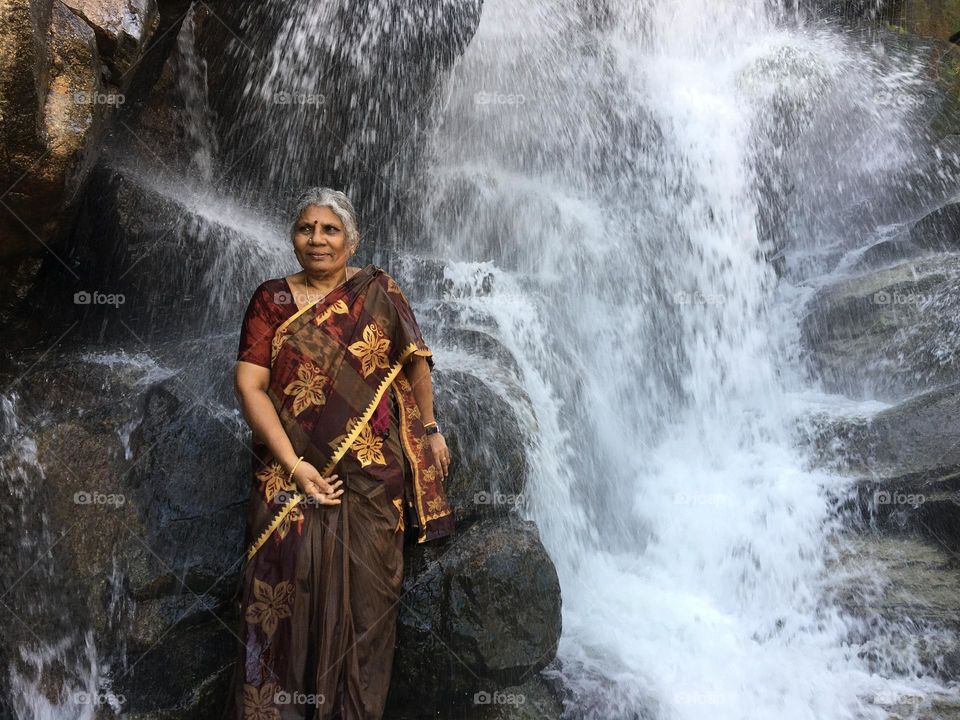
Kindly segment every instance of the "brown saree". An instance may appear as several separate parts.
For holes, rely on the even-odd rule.
[[[236,667],[225,717],[262,720],[301,719],[381,719],[389,685],[403,572],[402,540],[408,524],[420,543],[449,535],[454,529],[453,516],[421,421],[419,408],[402,366],[415,354],[426,358],[432,370],[433,361],[406,298],[392,277],[376,266],[368,265],[318,302],[294,313],[275,330],[271,346],[269,395],[296,452],[326,476],[337,472],[345,487],[339,506],[321,506],[300,493],[264,444],[255,444],[254,481],[247,523],[247,552],[238,587],[241,624],[239,631],[240,661]]]

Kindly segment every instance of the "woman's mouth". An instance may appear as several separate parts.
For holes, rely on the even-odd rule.
[[[329,253],[307,253],[308,257],[313,260],[318,260],[325,257],[330,257]]]

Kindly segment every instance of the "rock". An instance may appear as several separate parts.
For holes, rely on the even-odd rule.
[[[93,30],[60,3],[54,1],[45,24],[37,23],[28,12],[17,25],[4,23],[0,31],[4,36],[19,35],[11,47],[25,42],[35,45],[34,49],[23,56],[3,57],[2,117],[16,118],[0,137],[0,155],[5,161],[0,167],[0,182],[5,189],[4,207],[0,208],[0,255],[7,258],[43,249],[41,243],[53,239],[62,219],[58,214],[79,190],[109,106],[102,98],[106,99]],[[22,82],[23,77],[32,81],[28,89]]]
[[[389,703],[390,717],[412,717],[409,708],[416,708],[416,716],[430,717],[452,704],[465,707],[473,703],[474,694],[512,686],[534,675],[554,657],[561,630],[560,589],[556,572],[532,523],[511,517],[482,520],[438,547],[416,549],[408,566],[398,628],[397,653]]]
[[[818,461],[839,471],[859,478],[857,498],[859,511],[865,525],[887,532],[920,534],[954,552],[960,553],[960,445],[956,441],[960,433],[960,384],[934,390],[867,417],[821,423],[808,438],[815,448]]]
[[[100,58],[110,73],[110,80],[114,85],[124,86],[130,71],[145,51],[148,40],[153,37],[159,24],[159,12],[155,0],[127,0],[123,2],[116,0],[62,0],[63,4],[89,25],[96,34]]]
[[[451,643],[461,661],[475,673],[490,678],[511,679],[543,668],[553,657],[560,634],[560,590],[557,575],[532,523],[498,521],[472,526],[444,559],[448,588],[447,620]],[[462,681],[469,686],[473,681],[464,674]],[[455,675],[467,669],[461,665],[455,669]]]
[[[132,78],[128,72],[142,55],[157,24],[157,12],[152,0],[70,0],[69,7],[59,0],[43,4],[15,0],[9,6],[0,25],[0,41],[11,50],[0,55],[0,115],[4,120],[4,131],[0,138],[0,184],[4,189],[4,207],[0,208],[0,258],[9,259],[60,245],[72,209],[100,147],[108,116],[124,103],[123,91]],[[101,48],[110,54],[101,58]],[[119,72],[109,73],[111,64]]]
[[[519,685],[480,691],[474,695],[472,709],[468,709],[464,717],[468,720],[559,720],[563,715],[563,706],[553,693],[551,688],[538,675]]]
[[[871,272],[821,290],[811,302],[809,313],[802,322],[803,340],[809,367],[822,381],[827,390],[856,398],[872,397],[890,401],[960,380],[960,361],[956,356],[957,343],[950,339],[957,337],[960,300],[954,290],[960,277],[960,254],[945,253],[903,263],[888,269]]]
[[[173,378],[150,387],[143,399],[143,419],[131,438],[133,457],[129,477],[130,490],[144,533],[143,540],[153,551],[148,555],[136,553],[129,564],[133,594],[138,598],[183,591],[185,586],[195,593],[206,593],[226,602],[233,590],[230,578],[235,579],[242,561],[244,520],[242,509],[249,496],[251,457],[246,441],[246,430],[236,420],[229,422],[210,413],[200,402],[204,399]]]
[[[865,644],[864,656],[874,671],[884,674],[916,672],[909,664],[913,651],[925,669],[949,681],[958,677],[951,662],[960,650],[960,576],[957,572],[956,561],[943,547],[911,537],[861,536],[851,537],[845,544],[839,562],[844,566],[845,580],[838,598],[844,608],[864,620],[852,640]],[[891,647],[900,649],[899,657],[883,650]],[[876,577],[884,578],[884,584],[877,584]],[[947,699],[928,698],[934,701]]]
[[[960,203],[948,203],[925,215],[912,226],[909,232],[910,239],[920,247],[930,248],[937,250],[960,250]]]
[[[960,251],[960,204],[948,202],[934,210],[923,214],[920,219],[905,225],[888,237],[877,242],[860,252],[859,257],[851,266],[851,272],[861,273],[885,268],[926,255],[937,253],[947,253]]]
[[[185,632],[172,632],[148,651],[130,659],[137,663],[125,669],[118,669],[112,690],[126,698],[123,717],[133,720],[157,720],[164,718],[191,720],[213,717],[222,710],[222,700],[226,695],[236,651],[235,629],[232,624],[218,619]]]
[[[102,193],[85,195],[71,238],[75,274],[68,273],[57,263],[45,265],[27,296],[28,305],[62,308],[55,317],[38,318],[36,333],[49,345],[76,320],[69,337],[74,344],[102,343],[160,352],[165,345],[177,346],[194,336],[201,342],[211,326],[226,327],[236,333],[249,297],[263,278],[281,275],[277,254],[267,257],[258,243],[271,243],[276,227],[247,228],[225,222],[234,207],[223,216],[195,215],[187,203],[197,201],[196,196],[164,194],[163,189],[143,185],[141,178],[99,164],[91,174],[90,184]],[[236,262],[222,263],[224,246],[230,246]],[[157,272],[163,273],[163,282],[156,282]]]
[[[451,430],[446,436],[451,453],[450,477],[447,483],[448,497],[455,511],[459,527],[491,515],[502,515],[521,506],[528,472],[523,432],[512,408],[474,375],[458,371],[435,370],[436,415],[440,423]]]
[[[225,687],[224,668],[235,659],[235,623],[230,602],[243,554],[243,537],[250,465],[239,422],[215,407],[217,396],[201,379],[185,381],[143,358],[104,354],[42,358],[23,387],[22,414],[42,419],[35,430],[36,454],[42,466],[42,514],[70,540],[50,543],[55,549],[59,583],[69,582],[78,606],[47,591],[35,610],[47,620],[33,630],[53,645],[62,637],[55,620],[68,608],[76,627],[90,629],[101,659],[115,668],[113,691],[128,698],[130,712],[178,709],[174,717],[201,717],[217,706]],[[159,671],[176,666],[177,674]]]
[[[249,458],[243,445],[247,434],[236,413],[224,411],[231,385],[208,379],[228,374],[226,366],[184,376],[142,357],[102,353],[41,359],[24,388],[23,406],[45,421],[36,434],[37,456],[43,460],[44,485],[58,488],[43,503],[54,526],[69,528],[71,542],[57,544],[59,578],[70,578],[79,603],[70,616],[75,624],[91,628],[106,662],[116,669],[112,692],[125,698],[124,715],[142,720],[202,717],[220,706],[236,651],[233,627],[239,622],[230,603],[243,553],[244,506],[249,488]],[[423,707],[445,702],[469,704],[477,691],[514,693],[512,686],[523,684],[534,701],[523,712],[550,702],[527,682],[553,657],[560,632],[560,591],[555,569],[541,544],[535,526],[510,515],[482,519],[444,542],[409,546],[396,673],[400,707]],[[505,413],[481,382],[460,372],[438,377],[438,388],[447,388],[457,403],[446,412],[453,426],[486,417],[471,402]],[[487,439],[501,444],[501,453],[523,453],[516,432]],[[191,353],[189,342],[163,348],[171,365]],[[467,444],[462,455],[479,464],[484,457],[483,443]],[[478,717],[498,717],[500,694],[490,706],[477,709]],[[476,465],[475,487],[492,487]],[[77,492],[98,501],[76,501]],[[39,608],[40,615],[51,616],[51,608]],[[211,354],[231,356],[222,347]],[[177,674],[159,672],[177,666]],[[502,418],[490,424],[503,428]]]

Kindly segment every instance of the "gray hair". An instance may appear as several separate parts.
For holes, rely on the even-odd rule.
[[[290,221],[290,235],[292,240],[295,236],[298,220],[306,209],[312,206],[326,207],[335,213],[344,225],[347,243],[351,249],[356,250],[360,240],[355,208],[345,193],[326,187],[312,187],[302,192],[296,200]]]

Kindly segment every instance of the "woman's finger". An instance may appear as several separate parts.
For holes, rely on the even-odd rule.
[[[335,480],[338,476],[333,474],[329,479],[325,479],[321,476],[318,476],[314,482],[322,492],[329,494],[331,492],[343,482],[340,480]]]

